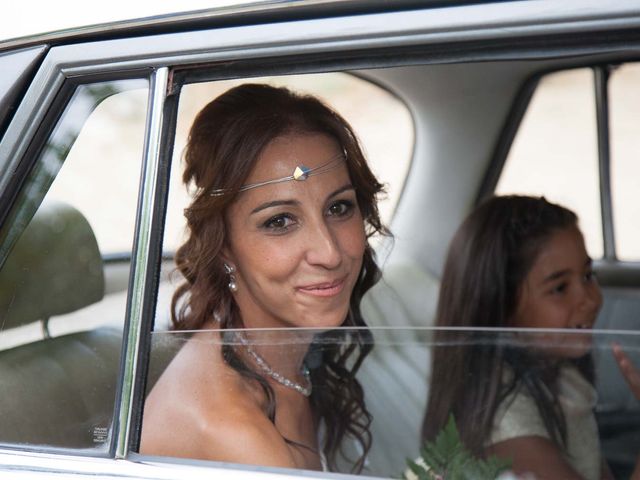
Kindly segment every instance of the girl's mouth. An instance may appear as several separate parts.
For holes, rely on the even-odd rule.
[[[577,329],[590,329],[592,328],[592,324],[588,323],[583,323],[585,324],[579,324],[572,327],[570,328]]]

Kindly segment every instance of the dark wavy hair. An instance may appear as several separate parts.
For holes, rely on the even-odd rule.
[[[493,196],[482,203],[470,214],[457,231],[449,248],[442,279],[436,318],[439,327],[512,327],[522,285],[542,248],[553,233],[577,225],[577,217],[570,209],[548,202],[544,197],[513,196]],[[558,364],[547,362],[541,355],[495,337],[497,333],[471,330],[465,331],[440,330],[436,333],[429,398],[423,425],[423,440],[432,440],[445,425],[450,414],[454,415],[463,443],[476,454],[483,455],[494,424],[494,417],[501,402],[518,388],[524,388],[533,398],[550,438],[562,449],[566,443],[566,422],[555,396]],[[571,361],[589,381],[593,382],[593,362],[590,354]],[[504,376],[506,367],[514,374]]]
[[[185,210],[189,237],[176,253],[177,267],[186,280],[175,292],[172,301],[172,323],[175,330],[196,330],[216,314],[221,329],[243,328],[242,318],[228,287],[221,254],[226,238],[225,214],[263,151],[274,139],[289,134],[324,134],[335,140],[346,153],[346,163],[364,221],[367,239],[376,233],[389,234],[379,218],[377,198],[384,190],[367,165],[355,134],[347,122],[337,113],[313,96],[299,95],[285,88],[278,88],[262,84],[243,84],[229,90],[206,105],[198,114],[191,128],[185,155],[184,183],[195,188],[192,204]],[[334,330],[315,335],[306,358],[314,387],[310,402],[318,419],[326,425],[326,436],[322,447],[331,469],[335,469],[344,436],[352,436],[362,445],[362,456],[354,461],[353,471],[360,471],[371,443],[370,427],[371,417],[365,406],[363,389],[355,377],[361,363],[373,346],[372,334],[365,328]],[[381,277],[372,249],[367,241],[360,273],[351,295],[349,313],[342,323],[343,327],[367,327],[359,309],[362,297]],[[242,375],[260,384],[268,401],[267,415],[274,422],[276,409],[274,392],[264,377],[244,363],[230,344],[223,344],[223,359]],[[224,189],[229,193],[217,196],[209,195],[213,189]]]

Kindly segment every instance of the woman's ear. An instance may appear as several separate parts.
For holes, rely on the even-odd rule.
[[[235,257],[227,246],[224,246],[220,252],[220,256],[223,262],[228,265],[231,266],[235,267],[236,263],[235,262]]]
[[[231,268],[235,273],[236,265],[235,256],[228,247],[223,247],[220,253],[220,259],[221,257],[227,271]]]

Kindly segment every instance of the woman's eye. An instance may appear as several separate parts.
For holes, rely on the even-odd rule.
[[[593,271],[589,271],[585,274],[584,278],[586,282],[592,282],[596,280],[596,273]]]
[[[270,218],[263,224],[263,228],[270,230],[279,232],[281,231],[285,231],[294,224],[294,220],[292,219],[290,215],[284,214],[280,214]]]
[[[353,211],[354,207],[354,203],[349,200],[343,200],[332,203],[329,207],[328,210],[328,215],[331,216],[341,217],[345,216],[349,214]]]

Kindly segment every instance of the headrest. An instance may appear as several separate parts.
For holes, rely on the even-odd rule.
[[[102,259],[95,236],[88,222],[83,215],[72,206],[59,202],[48,202],[40,207],[14,246],[0,270],[0,330],[16,327],[74,311],[101,300],[104,294],[104,280]]]

